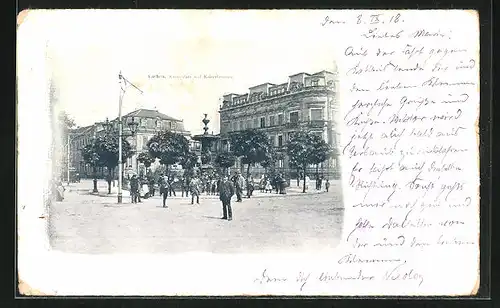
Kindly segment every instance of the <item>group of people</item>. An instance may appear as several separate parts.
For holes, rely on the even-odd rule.
[[[163,207],[168,207],[167,202],[168,197],[176,196],[176,192],[175,185],[180,186],[182,193],[182,197],[191,195],[191,204],[200,204],[200,194],[205,193],[208,195],[218,195],[223,207],[223,215],[222,219],[232,220],[232,215],[231,198],[236,194],[236,202],[242,202],[243,195],[250,199],[256,187],[262,192],[267,193],[272,193],[273,189],[277,194],[286,194],[286,190],[287,182],[284,176],[280,173],[262,176],[259,181],[255,181],[252,175],[248,176],[246,180],[238,170],[230,177],[227,175],[223,175],[216,178],[205,178],[201,179],[196,175],[189,177],[174,178],[166,175],[160,176],[157,182],[163,202]],[[144,193],[144,189],[141,189],[141,185],[146,187],[147,192],[143,195],[147,197],[154,196],[155,190],[155,182],[152,177],[139,178],[134,174],[130,180],[131,199],[133,203],[141,202],[141,192]],[[316,178],[316,189],[321,189],[324,180],[321,176]],[[327,178],[324,185],[328,192],[330,184]],[[309,177],[305,177],[304,180],[309,183]]]

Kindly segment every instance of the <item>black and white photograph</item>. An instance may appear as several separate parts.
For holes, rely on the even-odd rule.
[[[475,189],[473,141],[475,95],[468,88],[476,83],[474,50],[462,46],[475,38],[473,31],[465,32],[463,42],[456,41],[457,17],[449,18],[450,33],[438,24],[419,29],[419,13],[392,12],[297,10],[279,11],[169,10],[24,10],[18,17],[19,192],[18,221],[21,280],[38,293],[52,295],[353,295],[432,294],[432,269],[424,264],[432,251],[464,252],[456,264],[473,260],[477,251],[473,237],[477,224],[464,218],[474,219]],[[472,265],[464,275],[468,282],[453,289],[441,288],[435,292],[462,292],[469,289],[475,272]],[[40,250],[44,269],[29,261],[28,255]],[[474,14],[468,14],[467,25],[473,24]],[[451,269],[442,265],[440,273],[450,273]],[[455,210],[445,219],[444,208]],[[99,281],[91,276],[103,272]]]

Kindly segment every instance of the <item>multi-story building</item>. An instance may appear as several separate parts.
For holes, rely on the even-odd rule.
[[[339,167],[337,146],[338,134],[336,120],[338,109],[338,98],[336,90],[338,87],[337,74],[327,71],[322,71],[314,74],[302,73],[295,74],[289,77],[287,83],[277,84],[266,83],[256,86],[250,87],[248,93],[242,95],[231,93],[223,96],[223,104],[220,109],[220,132],[221,142],[218,147],[226,147],[228,143],[228,133],[248,129],[257,129],[265,131],[278,152],[283,154],[277,162],[276,167],[292,177],[296,176],[295,171],[289,168],[289,160],[286,154],[286,147],[291,135],[295,132],[305,130],[322,137],[334,150],[334,155],[319,167],[320,173],[336,178],[339,174]],[[262,174],[265,170],[259,166],[255,166],[252,174]],[[316,166],[309,166],[310,171],[316,170]],[[236,167],[241,168],[239,161]]]
[[[123,127],[123,131],[125,138],[132,146],[133,154],[125,163],[125,167],[139,173],[143,165],[137,161],[137,156],[141,153],[147,151],[147,143],[151,137],[155,135],[158,131],[168,130],[182,134],[189,140],[192,148],[195,149],[200,146],[194,140],[190,140],[190,132],[185,129],[183,120],[176,119],[155,110],[143,109],[139,109],[122,116]],[[71,165],[82,175],[91,177],[92,173],[92,169],[83,161],[81,150],[85,145],[91,143],[95,137],[106,133],[104,122],[100,122],[93,125],[76,129],[71,132]],[[132,120],[138,123],[136,135],[131,136],[129,124]],[[118,127],[118,118],[108,121],[116,134]],[[151,166],[153,170],[159,165],[158,160]],[[104,170],[99,170],[99,176],[103,176]]]

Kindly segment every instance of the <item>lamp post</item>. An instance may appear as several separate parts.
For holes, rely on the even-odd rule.
[[[119,106],[118,127],[119,133],[118,144],[119,155],[118,160],[119,173],[118,178],[118,194],[117,198],[118,204],[122,204],[122,189],[123,173],[122,150],[122,139],[124,136],[123,132],[122,113],[122,107],[123,97],[126,91],[127,84],[131,85],[135,88],[142,94],[142,90],[141,90],[131,83],[123,76],[121,72],[119,74],[119,80],[121,92],[119,98]],[[132,117],[132,123],[129,123],[131,130],[133,136],[137,128],[137,123],[133,121]]]

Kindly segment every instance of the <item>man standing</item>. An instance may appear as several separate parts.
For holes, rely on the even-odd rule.
[[[169,177],[171,178],[168,178],[168,193],[171,198],[172,194],[173,194],[174,198],[176,195],[174,187],[174,182],[175,182],[173,177]]]
[[[238,172],[236,172],[235,179],[236,194],[237,198],[236,202],[242,202],[242,194],[245,181],[242,175]]]
[[[326,191],[327,193],[329,190],[330,184],[329,179],[326,179],[325,185]]]
[[[232,220],[232,216],[231,199],[234,194],[234,190],[233,183],[229,181],[227,176],[225,175],[224,175],[219,187],[220,188],[219,193],[220,199],[222,203],[223,209],[223,215],[222,219],[226,219],[230,222]]]
[[[199,200],[200,188],[201,182],[199,178],[195,175],[191,180],[189,187],[190,186],[192,200],[191,204],[194,204],[194,199],[196,196],[196,200],[197,204],[199,204]]]
[[[136,175],[134,174],[130,180],[130,191],[132,202],[133,203],[137,203],[138,196],[139,192],[139,183]]]
[[[160,186],[161,184],[160,191],[162,195],[163,205],[164,208],[169,206],[167,205],[168,187],[168,177],[165,175],[161,177]]]

